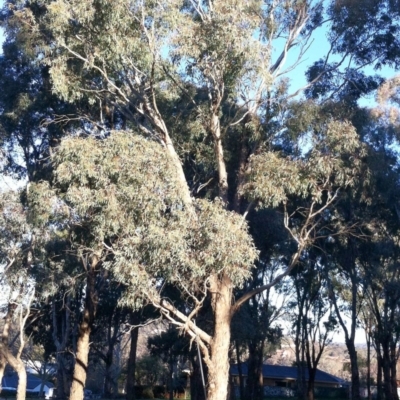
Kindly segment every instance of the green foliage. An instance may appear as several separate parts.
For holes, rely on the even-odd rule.
[[[55,178],[51,188],[47,182],[31,185],[29,192],[30,207],[38,222],[48,221],[49,227],[59,235],[66,230],[70,230],[69,234],[78,250],[83,253],[90,247],[92,251],[112,253],[112,257],[106,264],[117,278],[132,288],[128,297],[154,296],[158,289],[158,277],[175,284],[185,292],[196,293],[203,290],[208,277],[212,274],[225,272],[238,287],[248,276],[257,252],[247,231],[246,222],[237,214],[227,211],[219,201],[195,200],[194,210],[185,208],[181,199],[178,185],[169,158],[160,145],[129,132],[114,132],[104,140],[76,138],[69,138],[64,141],[54,156]]]
[[[161,380],[163,380],[168,373],[167,369],[161,361],[159,357],[149,356],[145,356],[137,361],[136,366],[136,380],[138,385],[145,385],[149,386],[151,391],[151,387],[157,384]],[[154,398],[154,396],[150,398]]]
[[[248,182],[244,188],[244,192],[251,200],[258,200],[264,207],[274,207],[287,202],[291,196],[306,198],[310,197],[314,201],[321,202],[324,193],[355,185],[360,176],[362,165],[362,159],[366,154],[365,146],[361,143],[355,130],[349,123],[343,123],[332,121],[326,125],[325,131],[317,133],[313,138],[314,142],[311,149],[304,159],[292,159],[283,157],[275,152],[266,152],[253,156],[251,162],[251,168],[248,174]]]

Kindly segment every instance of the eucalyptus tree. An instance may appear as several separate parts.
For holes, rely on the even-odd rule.
[[[242,217],[232,212],[225,211],[220,201],[193,200],[194,207],[185,207],[185,199],[181,197],[181,186],[175,172],[162,148],[156,143],[125,132],[115,133],[103,140],[72,138],[64,141],[54,157],[55,179],[51,186],[45,182],[30,186],[30,206],[37,220],[60,224],[59,229],[70,228],[76,254],[85,261],[95,257],[96,266],[101,263],[112,270],[116,277],[132,289],[126,293],[125,300],[127,304],[137,303],[141,297],[160,309],[166,317],[179,326],[188,325],[189,334],[197,338],[209,370],[209,394],[215,395],[213,381],[217,390],[223,390],[225,376],[215,373],[218,366],[222,369],[226,362],[221,356],[221,346],[229,347],[229,329],[230,317],[245,300],[271,287],[270,283],[247,293],[234,303],[221,303],[221,297],[212,299],[214,311],[214,333],[210,334],[198,328],[191,319],[199,310],[213,286],[208,282],[213,274],[221,274],[231,282],[228,287],[240,286],[249,275],[251,266],[257,254]],[[317,142],[307,159],[294,161],[276,157],[272,152],[254,158],[254,163],[263,163],[271,156],[275,162],[254,167],[257,174],[250,175],[247,190],[259,198],[274,199],[276,205],[284,201],[285,222],[289,230],[288,195],[302,193],[311,202],[292,211],[300,221],[306,214],[305,221],[298,226],[300,231],[290,230],[300,247],[291,259],[289,268],[293,269],[306,245],[304,241],[318,235],[319,218],[323,211],[334,204],[340,187],[351,185],[356,180],[361,163],[354,161],[358,151],[363,151],[352,128],[348,125],[333,123],[328,125],[323,141]],[[162,296],[160,286],[164,280],[178,286],[192,308],[188,317]],[[87,364],[88,342],[91,324],[85,321],[85,335],[78,338],[77,354],[81,371],[75,379],[84,382],[84,371]],[[84,386],[72,385],[71,398],[77,397]],[[338,141],[344,128],[347,134],[346,142]],[[328,220],[325,216],[322,220],[325,229]],[[92,293],[88,284],[86,291],[88,297]],[[273,187],[275,192],[274,198],[270,193]],[[86,228],[86,235],[78,234]],[[330,150],[335,157],[326,155]]]
[[[118,363],[118,358],[116,356],[118,345],[121,341],[122,337],[128,330],[128,325],[132,311],[125,307],[119,307],[118,302],[122,295],[124,288],[111,280],[109,280],[102,291],[98,293],[99,300],[98,310],[91,334],[91,349],[93,354],[92,358],[95,360],[100,360],[104,363],[105,369],[105,374],[103,392],[109,398],[114,398],[118,393],[118,379],[120,375],[120,369]]]
[[[27,376],[24,363],[22,359],[22,355],[26,342],[25,330],[32,305],[37,295],[31,271],[35,263],[40,262],[41,249],[39,240],[34,239],[37,233],[28,223],[26,212],[20,201],[20,192],[0,192],[0,261],[1,269],[0,282],[2,293],[2,304],[3,324],[0,342],[0,378],[2,378],[7,363],[16,371],[18,377],[17,400],[25,400],[27,380]],[[16,333],[14,339],[11,334],[12,330]]]
[[[184,208],[176,180],[163,150],[156,144],[126,133],[114,134],[99,143],[93,140],[67,140],[57,153],[59,163],[53,188],[44,183],[30,187],[30,203],[38,220],[47,221],[53,211],[57,214],[49,220],[52,225],[58,218],[62,226],[76,227],[71,237],[78,255],[85,261],[95,258],[97,264],[112,265],[113,272],[132,288],[126,295],[126,301],[132,300],[137,301],[140,294],[168,312],[171,308],[180,314],[170,303],[160,297],[157,287],[160,283],[156,276],[163,276],[181,286],[189,295],[196,290],[203,294],[203,300],[206,293],[202,277],[207,276],[215,269],[224,268],[239,284],[248,274],[248,269],[256,254],[251,239],[246,232],[246,224],[234,214],[224,211],[219,203],[199,202],[193,215],[193,210]],[[78,341],[77,350],[78,363],[81,369],[74,379],[84,383],[91,321],[84,321]],[[91,288],[87,284],[86,295],[93,304],[88,304],[88,316],[95,311],[96,303]],[[78,382],[72,385],[71,398],[82,395],[83,385]],[[218,236],[220,243],[219,247],[213,247],[214,239]],[[77,235],[82,228],[88,230],[87,235]],[[208,333],[200,332],[202,337],[208,338]],[[232,243],[236,243],[235,252],[231,247]],[[91,154],[90,159],[87,153],[90,148]]]
[[[379,268],[375,266],[369,265],[370,275],[369,287],[367,290],[368,303],[373,314],[375,320],[373,333],[378,363],[383,373],[383,386],[385,398],[394,399],[398,399],[396,378],[397,374],[398,344],[400,339],[399,314],[398,304],[399,298],[399,285],[397,273],[397,262],[393,260],[397,257],[397,239],[391,239],[392,244],[382,242],[378,243],[381,248],[389,246],[395,246],[390,256],[382,257]]]
[[[146,3],[122,1],[31,1],[27,6],[16,4],[9,21],[20,25],[20,32],[36,41],[41,52],[41,60],[48,65],[53,89],[61,98],[72,102],[87,101],[97,105],[100,111],[105,106],[118,109],[130,126],[134,126],[146,137],[158,142],[160,150],[168,155],[168,165],[173,172],[187,222],[202,229],[214,226],[220,236],[201,244],[212,253],[218,248],[221,254],[227,254],[226,233],[222,232],[221,217],[226,216],[234,233],[244,235],[239,227],[248,206],[282,206],[287,229],[296,245],[286,268],[268,283],[245,294],[233,304],[232,289],[245,279],[256,253],[250,241],[244,236],[235,253],[224,259],[207,260],[207,251],[195,250],[204,258],[199,281],[189,290],[186,281],[180,287],[191,299],[192,310],[188,315],[181,313],[168,300],[152,297],[154,304],[191,335],[198,337],[209,370],[208,397],[222,399],[227,395],[229,328],[232,315],[248,299],[272,286],[293,269],[302,253],[312,242],[325,209],[333,207],[339,195],[339,188],[354,184],[363,151],[352,128],[346,123],[329,122],[315,130],[315,147],[305,160],[281,157],[273,151],[281,143],[277,112],[283,109],[288,97],[285,82],[278,79],[283,75],[289,49],[298,48],[303,56],[312,32],[322,21],[322,2],[272,2],[266,5],[258,2],[187,2],[171,1]],[[185,158],[185,146],[180,146],[180,139],[184,136],[174,115],[180,115],[178,106],[182,99],[191,104],[193,117],[187,127],[194,136],[207,138],[208,166],[212,172],[209,180],[199,183],[197,190],[210,184],[214,191],[209,192],[211,198],[220,197],[222,202],[200,203],[193,198],[192,176],[183,169],[180,157]],[[108,257],[127,261],[113,264],[113,270],[120,280],[136,287],[130,272],[138,262],[128,253],[120,252],[109,243],[97,242],[103,263],[111,262]],[[214,313],[212,332],[208,333],[195,326],[191,319],[198,311],[209,292]],[[228,175],[233,150],[229,145],[240,130],[239,161]],[[289,210],[288,203],[291,197],[300,195],[310,200],[304,208]],[[285,37],[283,51],[273,60],[272,41]],[[169,249],[168,258],[165,251],[154,251],[171,264],[176,250]],[[313,77],[308,85],[312,85],[324,74],[339,66],[333,65]],[[164,107],[175,103],[177,108],[168,119],[163,113]],[[153,161],[152,168],[163,166],[161,153]],[[180,243],[171,233],[162,238]],[[235,214],[223,212],[224,208],[234,210]],[[152,248],[162,244],[154,240]],[[88,152],[95,152],[93,143]]]
[[[363,300],[360,288],[362,277],[359,266],[356,261],[357,254],[355,241],[352,237],[344,244],[337,244],[336,260],[334,255],[335,266],[331,266],[331,270],[328,274],[329,288],[329,298],[335,310],[336,317],[343,331],[345,339],[345,343],[349,353],[350,361],[352,388],[352,395],[357,400],[360,396],[360,380],[358,364],[358,359],[355,342],[356,329],[359,323],[358,319]],[[348,320],[350,320],[350,327],[348,321]],[[347,321],[344,317],[347,316]]]
[[[303,257],[301,262],[291,275],[292,281],[286,290],[293,290],[291,301],[287,302],[287,311],[291,319],[296,353],[297,378],[297,390],[299,399],[313,400],[315,380],[318,364],[327,345],[331,342],[333,333],[336,328],[337,322],[334,316],[334,310],[328,299],[327,291],[328,289],[325,277],[325,266],[318,255],[308,253]]]

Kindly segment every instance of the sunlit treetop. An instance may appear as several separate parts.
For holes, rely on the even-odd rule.
[[[158,293],[159,280],[172,282],[179,286],[183,293],[194,295],[207,290],[207,277],[214,273],[224,273],[232,279],[233,285],[241,285],[249,274],[257,253],[252,240],[247,231],[247,224],[240,215],[225,210],[220,201],[196,200],[190,208],[184,206],[175,176],[175,170],[170,166],[169,157],[158,144],[133,133],[119,131],[102,140],[91,138],[69,138],[62,142],[53,159],[55,170],[53,183],[43,182],[29,187],[29,199],[36,222],[60,231],[67,228],[71,231],[70,238],[80,255],[90,252],[102,254],[109,253],[106,263],[120,281],[130,285],[132,289],[131,294],[137,297],[144,292]]]

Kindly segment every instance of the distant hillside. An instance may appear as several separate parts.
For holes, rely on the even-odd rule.
[[[349,371],[350,361],[345,344],[337,343],[333,343],[328,345],[323,354],[318,368],[331,374],[346,380],[350,380],[350,373]],[[280,349],[278,351],[265,361],[274,365],[284,365],[291,366],[295,361],[295,347],[293,341],[290,339],[285,339],[282,344]],[[361,380],[366,379],[366,366],[367,350],[366,345],[359,345],[357,349],[359,360]],[[371,375],[376,376],[376,361],[375,354],[372,352],[371,359]]]

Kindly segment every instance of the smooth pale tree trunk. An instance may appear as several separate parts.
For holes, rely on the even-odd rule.
[[[69,400],[83,400],[84,396],[84,390],[87,376],[88,360],[90,345],[89,339],[95,316],[98,302],[95,286],[96,272],[95,270],[98,260],[96,256],[92,255],[92,261],[87,274],[87,280],[85,301],[82,321],[79,326],[75,363]]]
[[[17,369],[13,367],[16,371],[18,376],[18,384],[16,396],[16,400],[25,400],[26,396],[27,380],[27,373],[24,365],[22,361],[20,360],[19,360]]]
[[[79,335],[77,345],[77,349],[72,385],[71,384],[70,400],[82,400],[84,396],[84,389],[86,381],[87,373],[88,362],[89,348],[89,341],[91,329],[88,319],[88,312],[85,308],[84,315],[84,320],[81,324],[79,328]]]
[[[232,284],[229,278],[224,275],[220,277],[214,275],[210,281],[210,291],[212,294],[212,306],[214,314],[214,334],[210,346],[210,359],[206,361],[208,368],[208,377],[207,400],[226,400],[228,395],[229,371],[229,356],[230,336],[232,289]]]
[[[2,378],[3,380],[6,365],[6,361],[4,357],[3,357],[1,353],[0,354],[0,393],[1,395],[2,387]]]
[[[135,380],[136,360],[138,339],[139,327],[134,327],[130,333],[130,349],[128,363],[127,375],[126,388],[127,400],[135,400]],[[130,324],[136,326],[139,322],[139,316],[137,312],[133,312],[131,315]]]
[[[20,346],[16,356],[13,355],[9,347],[9,337],[12,319],[16,308],[16,304],[9,304],[7,313],[4,322],[1,344],[0,345],[0,349],[2,365],[2,376],[4,373],[5,363],[8,363],[18,375],[18,383],[16,396],[16,400],[25,400],[26,396],[27,380],[27,375],[23,361],[21,359],[21,355],[24,345],[24,341],[22,337],[20,337]],[[23,317],[21,322],[20,331],[22,332],[27,318]],[[29,313],[30,305],[30,301],[27,313]]]

